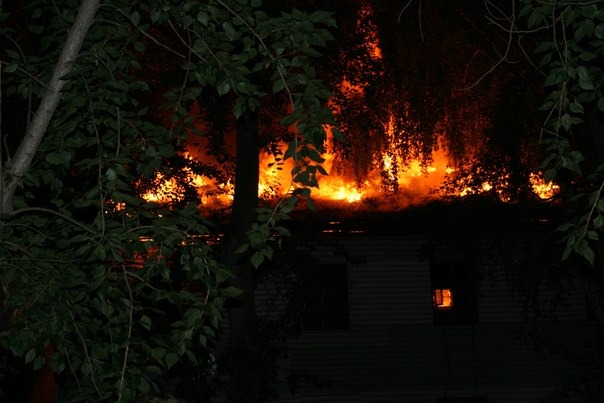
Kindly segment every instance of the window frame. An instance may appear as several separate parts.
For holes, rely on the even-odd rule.
[[[440,260],[433,259],[430,263],[430,267],[433,322],[437,326],[460,325],[474,325],[479,323],[478,306],[478,273],[474,266],[462,259]],[[435,294],[437,290],[450,290],[451,296],[451,305],[446,307],[437,305],[435,299]]]

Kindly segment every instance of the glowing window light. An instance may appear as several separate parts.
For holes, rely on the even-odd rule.
[[[453,307],[453,302],[452,293],[451,289],[433,289],[433,304],[436,309],[447,309]]]

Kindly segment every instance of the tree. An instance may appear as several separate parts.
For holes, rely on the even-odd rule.
[[[293,11],[272,16],[261,9],[261,1],[141,2],[86,0],[80,3],[67,0],[56,2],[23,2],[0,8],[2,52],[0,58],[2,113],[2,227],[0,257],[2,272],[2,347],[36,369],[49,366],[55,371],[62,400],[129,401],[156,388],[169,371],[187,360],[202,372],[207,365],[208,346],[219,325],[225,300],[241,293],[232,283],[240,285],[253,302],[253,285],[240,279],[251,272],[246,258],[256,266],[272,255],[271,237],[286,231],[276,224],[292,207],[298,195],[309,196],[306,186],[322,162],[315,152],[323,147],[323,123],[330,123],[330,113],[322,105],[328,94],[312,68],[311,60],[331,37],[327,28],[333,24],[328,13]],[[248,153],[238,155],[252,166],[258,155],[253,142],[257,134],[256,114],[270,94],[282,94],[292,106],[283,123],[297,127],[286,156],[297,160],[292,178],[297,190],[274,209],[265,210],[254,225],[257,190],[251,191],[255,175],[238,171],[234,210],[234,242],[225,248],[231,257],[239,249],[241,269],[231,270],[208,240],[213,225],[200,215],[194,202],[180,207],[145,202],[138,187],[160,172],[167,177],[178,173],[164,162],[177,157],[186,133],[189,105],[207,90],[224,100],[238,122],[238,136],[250,139]],[[172,124],[165,128],[145,105],[145,98],[157,82],[145,71],[154,72],[153,66],[140,65],[150,51],[170,55],[180,67],[174,88],[167,96],[172,113]]]
[[[340,129],[348,141],[340,145],[342,151],[337,157],[351,161],[356,180],[363,184],[369,171],[381,171],[385,193],[398,191],[398,178],[411,161],[419,161],[425,170],[431,165],[434,151],[446,151],[451,171],[443,191],[449,195],[458,195],[462,191],[480,193],[485,182],[492,183],[492,192],[504,199],[519,201],[534,201],[536,197],[531,188],[530,175],[539,166],[538,139],[525,136],[527,131],[539,125],[532,112],[537,108],[539,86],[531,66],[517,63],[499,63],[498,55],[507,50],[507,36],[485,19],[483,9],[467,2],[457,1],[438,1],[422,8],[421,2],[410,1],[403,11],[397,2],[364,2],[339,20],[339,24],[354,27],[338,34],[339,56],[329,66],[334,95],[331,100]],[[511,59],[525,56],[514,46],[507,56]],[[496,64],[498,74],[485,74]],[[398,22],[393,10],[401,11]]]
[[[544,3],[530,0],[523,0],[518,8],[514,7],[506,13],[499,8],[491,8],[487,17],[512,39],[516,38],[525,55],[539,56],[539,61],[528,60],[541,75],[543,88],[541,111],[544,115],[539,137],[544,150],[541,166],[546,180],[555,180],[561,186],[561,198],[566,214],[558,227],[564,246],[561,256],[583,279],[594,312],[600,324],[604,323],[604,299],[601,233],[604,226],[602,194],[603,184],[602,175],[604,164],[602,149],[602,131],[604,127],[604,100],[602,67],[604,59],[604,10],[601,1],[572,2],[566,1],[556,1]],[[507,51],[500,61],[507,58]]]
[[[546,99],[541,109],[546,113],[542,136],[547,153],[542,165],[548,178],[557,178],[565,188],[565,202],[576,204],[575,219],[561,227],[567,241],[563,258],[568,258],[572,252],[584,257],[591,264],[595,263],[596,253],[592,241],[599,242],[599,233],[604,226],[601,215],[601,173],[603,164],[602,137],[604,98],[602,87],[602,62],[604,58],[604,10],[600,1],[575,3],[565,2],[554,2],[542,5],[531,2],[523,2],[523,6],[519,11],[519,16],[526,18],[527,31],[532,32],[544,32],[534,50],[541,58],[539,65],[545,76],[544,84]]]

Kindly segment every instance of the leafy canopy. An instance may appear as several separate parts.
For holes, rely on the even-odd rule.
[[[120,0],[101,3],[70,73],[63,77],[65,84],[58,104],[33,160],[11,202],[13,211],[2,217],[0,247],[3,324],[0,345],[39,369],[48,361],[43,352],[53,350],[48,362],[61,378],[59,394],[65,401],[132,401],[140,394],[155,388],[157,378],[185,360],[201,368],[207,365],[207,345],[219,326],[224,301],[241,292],[228,284],[231,274],[218,260],[211,223],[199,214],[194,203],[174,207],[155,205],[142,199],[134,184],[141,180],[151,180],[158,171],[170,177],[172,168],[163,161],[175,157],[185,137],[184,122],[191,103],[209,87],[228,104],[235,118],[261,107],[268,96],[284,96],[292,107],[283,124],[296,124],[297,130],[287,155],[299,161],[293,179],[307,196],[308,172],[319,169],[320,161],[311,150],[322,148],[323,124],[331,122],[330,113],[322,105],[329,94],[317,76],[311,62],[332,37],[328,30],[334,25],[328,13],[293,11],[274,15],[264,11],[260,0],[163,1],[135,2]],[[2,169],[7,170],[29,122],[46,93],[51,71],[74,22],[80,1],[31,1],[18,8],[0,10],[2,120]],[[155,54],[168,55],[179,68],[167,98],[173,115],[170,128],[159,123],[145,101],[158,84],[153,76],[153,64],[144,64]],[[273,255],[267,243],[273,231],[287,232],[275,222],[291,211],[292,202],[280,203],[280,210],[264,216],[250,236],[250,245],[265,258]],[[262,261],[256,254],[251,256],[255,265]]]
[[[546,98],[541,108],[545,115],[545,122],[541,138],[546,148],[546,155],[541,167],[545,172],[546,180],[556,179],[561,183],[569,205],[573,211],[571,219],[560,227],[565,242],[564,259],[576,253],[593,265],[595,259],[594,242],[598,242],[604,225],[604,157],[602,125],[604,113],[604,71],[604,10],[601,2],[572,2],[559,0],[550,2],[538,2],[530,0],[523,0],[519,15],[525,23],[527,31],[541,34],[535,53],[540,57],[538,65],[545,75],[544,86]]]

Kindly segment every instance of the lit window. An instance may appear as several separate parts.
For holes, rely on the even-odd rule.
[[[474,267],[461,259],[457,260],[434,259],[431,263],[430,268],[431,274],[433,306],[433,317],[435,325],[468,325],[478,323],[478,276]]]
[[[453,300],[452,293],[451,289],[433,289],[433,304],[436,309],[447,309],[453,307]]]

